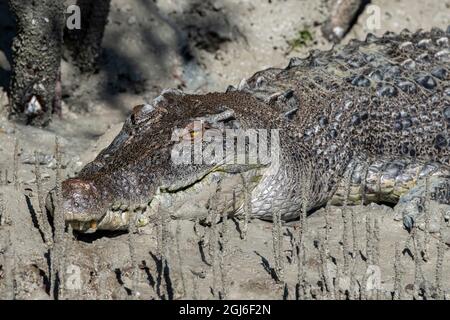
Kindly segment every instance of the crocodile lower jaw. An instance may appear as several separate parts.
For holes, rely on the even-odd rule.
[[[208,214],[209,200],[213,198],[217,191],[219,180],[220,182],[221,194],[226,194],[230,197],[223,199],[218,199],[217,206],[223,208],[223,210],[228,211],[232,208],[233,191],[243,176],[252,181],[249,185],[253,188],[262,174],[261,170],[252,168],[252,169],[238,173],[232,173],[221,170],[213,170],[204,175],[193,183],[189,184],[177,189],[173,188],[159,188],[151,198],[142,200],[140,204],[128,205],[121,205],[118,201],[116,205],[112,205],[98,221],[70,221],[74,230],[78,230],[84,233],[91,233],[97,230],[127,230],[132,221],[138,227],[144,226],[151,222],[159,220],[159,214],[160,210],[168,211],[171,218],[192,220],[205,218]],[[236,203],[240,206],[242,201],[239,196],[235,198]],[[236,190],[243,196],[242,190]]]

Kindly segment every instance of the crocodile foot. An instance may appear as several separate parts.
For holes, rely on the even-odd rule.
[[[450,177],[438,176],[433,176],[426,179],[420,179],[414,187],[400,197],[398,204],[394,207],[394,218],[397,220],[403,220],[404,227],[408,230],[412,230],[414,226],[432,233],[439,232],[443,216],[447,221],[450,216]]]

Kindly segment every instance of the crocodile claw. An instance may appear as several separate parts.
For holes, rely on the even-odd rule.
[[[428,227],[430,232],[438,231],[440,220],[440,213],[447,212],[449,208],[448,199],[437,197],[438,191],[443,185],[447,183],[447,177],[434,176],[429,178],[428,187],[428,192],[425,179],[420,180],[415,187],[411,189],[405,194],[401,196],[399,201],[394,210],[396,219],[398,220],[402,219],[404,227],[410,232],[416,226],[423,229],[425,221],[423,220],[428,220]],[[425,215],[429,215],[427,219],[425,219]],[[426,201],[428,196],[429,202]]]
[[[414,226],[416,225],[418,220],[424,215],[423,204],[423,199],[413,193],[407,193],[401,197],[399,203],[395,206],[394,211],[396,220],[402,220],[404,226],[406,230],[411,231]]]

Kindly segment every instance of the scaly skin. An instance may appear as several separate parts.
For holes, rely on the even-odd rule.
[[[173,218],[201,219],[207,216],[211,198],[219,190],[219,204],[230,214],[243,214],[244,189],[250,193],[253,217],[271,220],[273,210],[279,211],[284,220],[297,218],[302,201],[307,198],[309,210],[319,207],[331,199],[336,203],[343,203],[342,179],[350,169],[357,188],[352,184],[350,202],[365,194],[368,201],[396,201],[424,175],[431,174],[447,176],[450,157],[448,124],[450,120],[449,28],[445,31],[437,29],[425,32],[412,33],[405,31],[398,35],[387,33],[381,39],[369,34],[365,42],[351,41],[348,45],[323,52],[313,51],[306,59],[292,59],[287,69],[270,69],[259,72],[236,88],[230,87],[227,92],[202,95],[187,95],[174,91],[166,91],[150,105],[136,107],[114,142],[80,172],[77,178],[63,182],[64,211],[75,228],[84,231],[125,228],[137,210],[139,223],[147,223],[159,209],[167,210]],[[278,129],[281,143],[279,169],[275,172],[273,163],[256,166],[175,165],[171,160],[171,151],[180,142],[173,139],[173,128],[191,128],[194,119],[202,119],[209,128]],[[302,194],[302,188],[307,178],[310,188]],[[427,169],[430,164],[436,167],[431,172]],[[235,201],[230,201],[234,189]]]

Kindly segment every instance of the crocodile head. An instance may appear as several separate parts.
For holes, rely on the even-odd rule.
[[[239,94],[229,94],[187,95],[169,89],[151,103],[135,107],[120,132],[109,146],[105,149],[74,178],[62,182],[62,209],[66,221],[76,230],[84,232],[92,232],[98,229],[103,230],[127,229],[131,222],[143,225],[156,218],[156,213],[165,210],[172,218],[193,219],[204,219],[214,206],[223,213],[235,213],[242,209],[245,196],[245,191],[251,193],[271,167],[272,157],[263,159],[248,159],[249,150],[254,150],[256,141],[248,138],[249,121],[240,106],[245,97]],[[53,213],[55,205],[55,191],[51,191],[47,199],[47,208]],[[258,124],[253,121],[252,127]],[[261,121],[259,128],[264,125]]]

